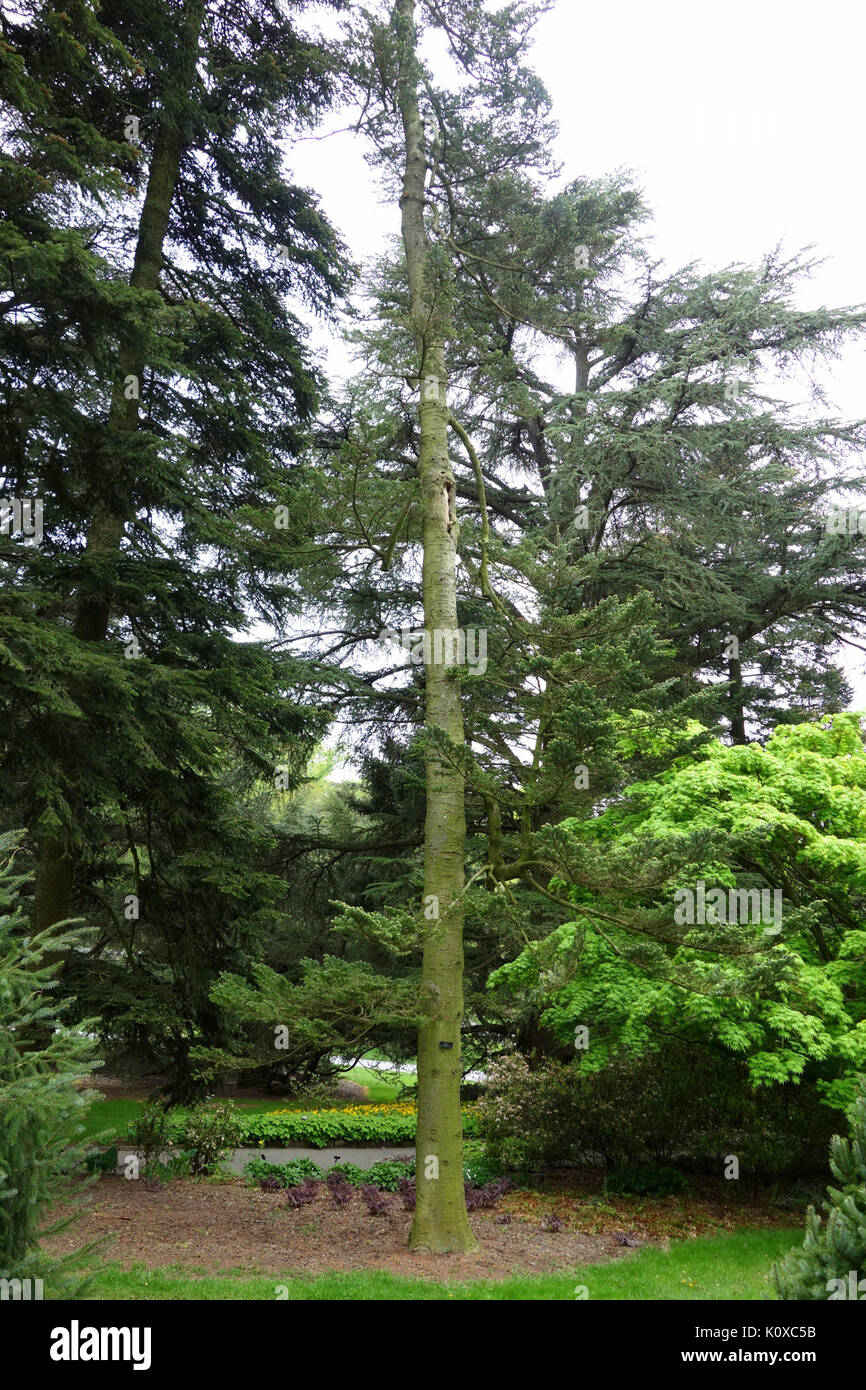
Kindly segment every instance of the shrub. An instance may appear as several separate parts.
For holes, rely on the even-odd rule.
[[[273,1180],[281,1187],[292,1187],[300,1184],[308,1177],[319,1178],[323,1176],[322,1169],[311,1160],[303,1158],[280,1164],[270,1162],[260,1158],[252,1158],[245,1164],[244,1175],[249,1185],[260,1185],[265,1180]]]
[[[527,1059],[520,1054],[515,1053],[498,1059],[489,1067],[486,1092],[475,1106],[479,1126],[490,1160],[508,1168],[520,1168],[541,1161],[563,1157],[571,1151],[578,1115],[575,1070],[559,1063],[547,1062],[531,1071]]]
[[[290,1188],[301,1185],[306,1179],[325,1180],[329,1186],[333,1182],[344,1182],[353,1188],[358,1188],[365,1184],[374,1186],[378,1189],[393,1192],[399,1191],[401,1182],[414,1176],[414,1160],[391,1159],[380,1161],[366,1171],[351,1163],[334,1164],[325,1174],[324,1170],[311,1160],[304,1158],[292,1160],[284,1164],[270,1162],[260,1158],[252,1158],[246,1164],[244,1170],[245,1179],[250,1186],[261,1185],[264,1180],[274,1179],[280,1187]]]
[[[243,1116],[242,1141],[327,1148],[337,1144],[414,1144],[418,1112],[414,1104],[395,1102],[381,1105],[351,1105],[346,1107],[304,1111],[295,1109]],[[478,1122],[474,1106],[463,1110],[464,1133],[470,1136],[478,1134]]]
[[[649,1164],[637,1164],[622,1168],[608,1175],[605,1185],[607,1192],[612,1195],[626,1195],[660,1197],[671,1195],[682,1191],[688,1187],[688,1181],[681,1172],[667,1165]]]
[[[203,1103],[190,1110],[184,1122],[184,1131],[187,1144],[191,1150],[190,1171],[197,1176],[212,1172],[225,1156],[240,1144],[243,1131],[243,1121],[231,1103],[223,1102],[215,1105]]]
[[[744,1063],[723,1053],[683,1044],[668,1044],[664,1050],[643,1058],[620,1057],[597,1073],[580,1065],[546,1061],[533,1069],[519,1053],[498,1059],[489,1069],[487,1091],[474,1109],[488,1159],[511,1171],[560,1161],[599,1164],[614,1168],[643,1163],[667,1164],[687,1157],[693,1166],[719,1172],[721,1156],[735,1151],[750,1171],[770,1176],[811,1171],[826,1147],[833,1128],[833,1113],[821,1103],[815,1084],[785,1085],[754,1091]]]
[[[119,1158],[117,1146],[114,1145],[103,1151],[95,1150],[86,1155],[85,1166],[88,1172],[94,1173],[101,1172],[115,1172],[118,1166]]]
[[[830,1168],[841,1187],[827,1189],[829,1200],[823,1203],[826,1220],[823,1224],[814,1207],[808,1209],[804,1244],[801,1250],[792,1251],[772,1269],[775,1285],[781,1300],[835,1301],[866,1298],[866,1078],[862,1078],[860,1091],[849,1113],[851,1132],[850,1140],[835,1134],[830,1145]]]
[[[143,1168],[150,1173],[170,1148],[173,1124],[172,1117],[161,1102],[153,1100],[145,1103],[134,1118],[128,1124],[127,1132],[130,1144],[143,1161]]]

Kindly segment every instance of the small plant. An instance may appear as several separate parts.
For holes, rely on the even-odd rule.
[[[160,1164],[163,1155],[168,1153],[170,1146],[172,1122],[169,1113],[161,1102],[152,1100],[143,1104],[138,1114],[129,1122],[127,1130],[129,1141],[135,1152],[142,1159],[142,1167],[149,1172],[153,1172],[156,1165]]]
[[[265,1176],[259,1180],[259,1187],[262,1191],[273,1192],[282,1190],[284,1185],[279,1178],[272,1176]]]
[[[398,1189],[402,1206],[405,1211],[411,1212],[415,1210],[416,1204],[416,1186],[414,1177],[401,1177],[398,1181]]]
[[[467,1211],[493,1207],[508,1188],[512,1186],[511,1179],[502,1177],[481,1186],[468,1183],[464,1184],[465,1198]]]
[[[566,1229],[563,1220],[555,1213],[549,1213],[544,1219],[541,1224],[541,1229],[546,1232],[551,1233],[561,1233]]]
[[[495,1223],[499,1225],[509,1225],[512,1221],[512,1217],[510,1213],[498,1213],[494,1219]]]
[[[610,1174],[606,1180],[605,1186],[607,1194],[658,1197],[672,1195],[682,1191],[688,1187],[688,1181],[682,1173],[668,1165],[650,1164],[637,1164],[625,1167]]]
[[[383,1215],[391,1209],[394,1200],[369,1182],[361,1185],[360,1191],[365,1203],[369,1215]]]
[[[223,1102],[214,1105],[203,1103],[193,1108],[189,1113],[184,1126],[186,1141],[191,1151],[190,1170],[196,1177],[212,1172],[223,1158],[240,1144],[243,1133],[243,1121],[231,1103]]]
[[[349,1163],[340,1163],[332,1166],[328,1171],[328,1176],[334,1175],[347,1182],[354,1187],[359,1187],[368,1178],[364,1171],[356,1165]]]
[[[315,1201],[320,1184],[318,1180],[308,1177],[303,1184],[288,1189],[287,1196],[287,1202],[290,1208],[297,1209]]]
[[[244,1169],[244,1175],[248,1185],[260,1185],[264,1178],[274,1178],[280,1188],[297,1186],[310,1177],[318,1179],[323,1176],[322,1169],[310,1159],[295,1159],[283,1164],[273,1163],[261,1158],[253,1158],[248,1161]]]
[[[355,1190],[351,1185],[338,1177],[334,1180],[326,1182],[334,1207],[339,1210],[346,1208],[351,1202]]]
[[[414,1160],[389,1159],[372,1165],[366,1175],[367,1181],[383,1191],[397,1192],[401,1179],[414,1177],[415,1169],[415,1164]]]

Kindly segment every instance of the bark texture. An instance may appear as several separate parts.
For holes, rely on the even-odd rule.
[[[465,836],[464,777],[453,761],[428,742],[426,758],[426,808],[424,866],[424,901],[439,914],[426,921],[421,985],[425,1015],[418,1038],[418,1117],[416,1147],[416,1210],[409,1246],[419,1251],[460,1252],[478,1248],[466,1214],[463,1179],[460,1095],[463,1000],[463,904]],[[448,451],[448,413],[446,389],[447,298],[431,263],[431,248],[424,221],[426,150],[418,97],[418,76],[415,52],[414,0],[397,0],[393,15],[400,45],[399,102],[405,145],[405,166],[401,200],[402,230],[408,274],[411,316],[418,354],[420,446],[418,461],[422,511],[424,620],[430,658],[425,667],[427,727],[441,729],[458,747],[464,740],[459,684],[436,657],[446,645],[433,641],[435,631],[457,631],[456,578],[456,489]]]

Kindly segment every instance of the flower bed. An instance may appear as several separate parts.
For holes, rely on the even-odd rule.
[[[336,1109],[283,1110],[238,1116],[242,1129],[241,1144],[297,1145],[324,1148],[336,1144],[393,1144],[414,1142],[417,1122],[417,1105],[400,1102],[387,1104],[359,1105]],[[464,1133],[467,1137],[478,1135],[477,1122],[472,1105],[462,1107]],[[173,1138],[180,1142],[184,1139],[184,1115],[178,1115],[172,1118]]]

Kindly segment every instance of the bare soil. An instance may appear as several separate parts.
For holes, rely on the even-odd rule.
[[[480,1243],[480,1251],[463,1255],[426,1255],[409,1252],[407,1245],[412,1218],[394,1196],[394,1209],[381,1216],[369,1216],[359,1193],[344,1210],[335,1210],[328,1194],[321,1189],[313,1203],[295,1211],[287,1206],[285,1193],[268,1193],[245,1186],[242,1180],[215,1183],[183,1179],[151,1192],[143,1183],[107,1174],[83,1194],[83,1217],[64,1231],[44,1241],[46,1248],[57,1253],[73,1251],[87,1240],[112,1235],[103,1257],[126,1267],[139,1263],[151,1269],[170,1265],[210,1273],[232,1272],[311,1275],[331,1271],[372,1270],[437,1279],[504,1279],[514,1274],[555,1272],[589,1262],[602,1262],[632,1253],[612,1233],[592,1234],[571,1230],[553,1234],[540,1230],[541,1220],[514,1216],[509,1225],[497,1224],[496,1215],[508,1210],[509,1193],[496,1211],[471,1215],[471,1225]]]

